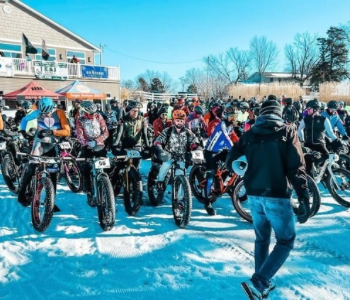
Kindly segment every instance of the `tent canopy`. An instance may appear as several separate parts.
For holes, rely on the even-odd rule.
[[[33,99],[37,100],[42,98],[43,97],[49,97],[53,99],[54,100],[65,100],[65,97],[60,94],[56,93],[38,85],[35,81],[31,81],[30,83],[20,89],[17,90],[3,95],[3,98],[9,100],[29,100]]]
[[[90,99],[88,100],[97,99],[105,99],[107,98],[107,94],[95,89],[89,87],[77,80],[76,80],[69,85],[61,89],[56,91],[58,93],[65,96],[68,99]]]

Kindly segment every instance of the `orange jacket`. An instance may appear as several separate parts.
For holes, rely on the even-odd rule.
[[[1,132],[4,128],[4,124],[1,113],[0,114],[0,130]]]
[[[69,123],[64,111],[60,109],[56,109],[57,116],[59,117],[61,124],[62,129],[54,130],[53,131],[53,135],[55,136],[66,137],[70,136],[70,128]]]
[[[221,119],[217,118],[213,119],[215,120],[210,121],[208,127],[207,132],[209,138],[213,132],[215,128],[221,121]]]

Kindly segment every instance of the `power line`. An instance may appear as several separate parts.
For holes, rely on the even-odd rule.
[[[146,62],[148,62],[160,64],[183,64],[195,62],[202,61],[202,59],[193,60],[189,61],[175,62],[165,62],[149,60],[139,58],[128,55],[114,50],[105,45],[105,49],[106,48],[112,52],[113,52],[120,55],[134,59]]]

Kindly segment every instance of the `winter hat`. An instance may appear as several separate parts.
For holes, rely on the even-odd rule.
[[[167,109],[163,107],[159,110],[158,115],[159,116],[164,113],[167,113]]]
[[[282,118],[282,107],[280,103],[276,100],[266,100],[262,105],[260,111],[260,115],[274,114]]]

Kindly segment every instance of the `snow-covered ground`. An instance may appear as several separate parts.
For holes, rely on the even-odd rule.
[[[64,184],[59,186],[56,204],[62,209],[55,216],[47,231],[41,235],[32,228],[30,220],[30,209],[21,207],[17,202],[17,197],[9,192],[0,174],[0,254],[0,299],[102,299],[247,299],[239,285],[253,273],[253,249],[254,235],[251,225],[246,222],[234,211],[230,198],[226,196],[216,202],[217,216],[209,217],[195,198],[191,222],[186,229],[180,229],[174,224],[168,194],[167,204],[154,208],[149,205],[146,193],[144,197],[145,204],[135,218],[126,215],[120,195],[117,201],[117,219],[114,229],[104,233],[99,226],[96,209],[89,207],[84,194],[72,194]],[[298,233],[295,247],[290,257],[275,278],[277,289],[271,293],[270,299],[298,299],[333,300],[350,299],[350,211],[339,205],[322,189],[322,204],[319,214],[305,224],[297,226]],[[142,174],[146,177],[151,163],[147,160],[142,167]]]

